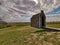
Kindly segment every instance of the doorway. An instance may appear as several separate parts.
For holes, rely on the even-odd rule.
[[[45,20],[44,16],[42,16],[41,23],[41,27],[45,27]]]

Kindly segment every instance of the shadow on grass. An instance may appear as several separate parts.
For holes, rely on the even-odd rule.
[[[41,29],[34,32],[34,33],[41,32],[60,32],[60,30],[56,29],[46,28],[42,28],[42,31]]]

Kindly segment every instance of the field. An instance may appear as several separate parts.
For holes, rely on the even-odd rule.
[[[48,27],[59,28],[60,28],[60,22],[47,22],[46,24]]]
[[[21,24],[21,25],[12,26],[7,28],[4,28],[0,29],[0,45],[60,45],[60,31],[49,31],[45,29],[40,28],[40,29],[35,28],[30,26],[30,25]],[[54,26],[55,24],[52,25],[48,24],[48,26],[57,27],[60,28],[59,25],[60,27],[60,24],[55,26]]]

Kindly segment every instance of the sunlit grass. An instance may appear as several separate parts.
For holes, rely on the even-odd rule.
[[[60,23],[48,23],[46,24],[48,28],[49,27],[60,28]]]
[[[0,45],[60,45],[60,32],[51,32],[44,31],[42,30],[46,30],[41,28],[41,29],[34,28],[30,26],[26,26],[20,27],[22,26],[19,27],[15,27],[5,28],[0,30]],[[40,32],[40,30],[41,30],[41,31]]]
[[[22,24],[18,25],[20,24],[16,24],[16,25],[8,27],[9,28],[4,28],[0,29],[0,45],[60,45],[60,32],[58,31],[57,33],[56,31],[54,32],[52,31],[50,32],[45,29],[40,28],[40,29],[29,26],[31,25]],[[60,28],[60,24],[46,24],[50,27],[53,27]]]

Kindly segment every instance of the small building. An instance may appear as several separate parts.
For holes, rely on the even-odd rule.
[[[32,16],[31,21],[31,26],[33,27],[40,28],[44,28],[46,25],[46,17],[43,10],[40,11],[42,12]]]

